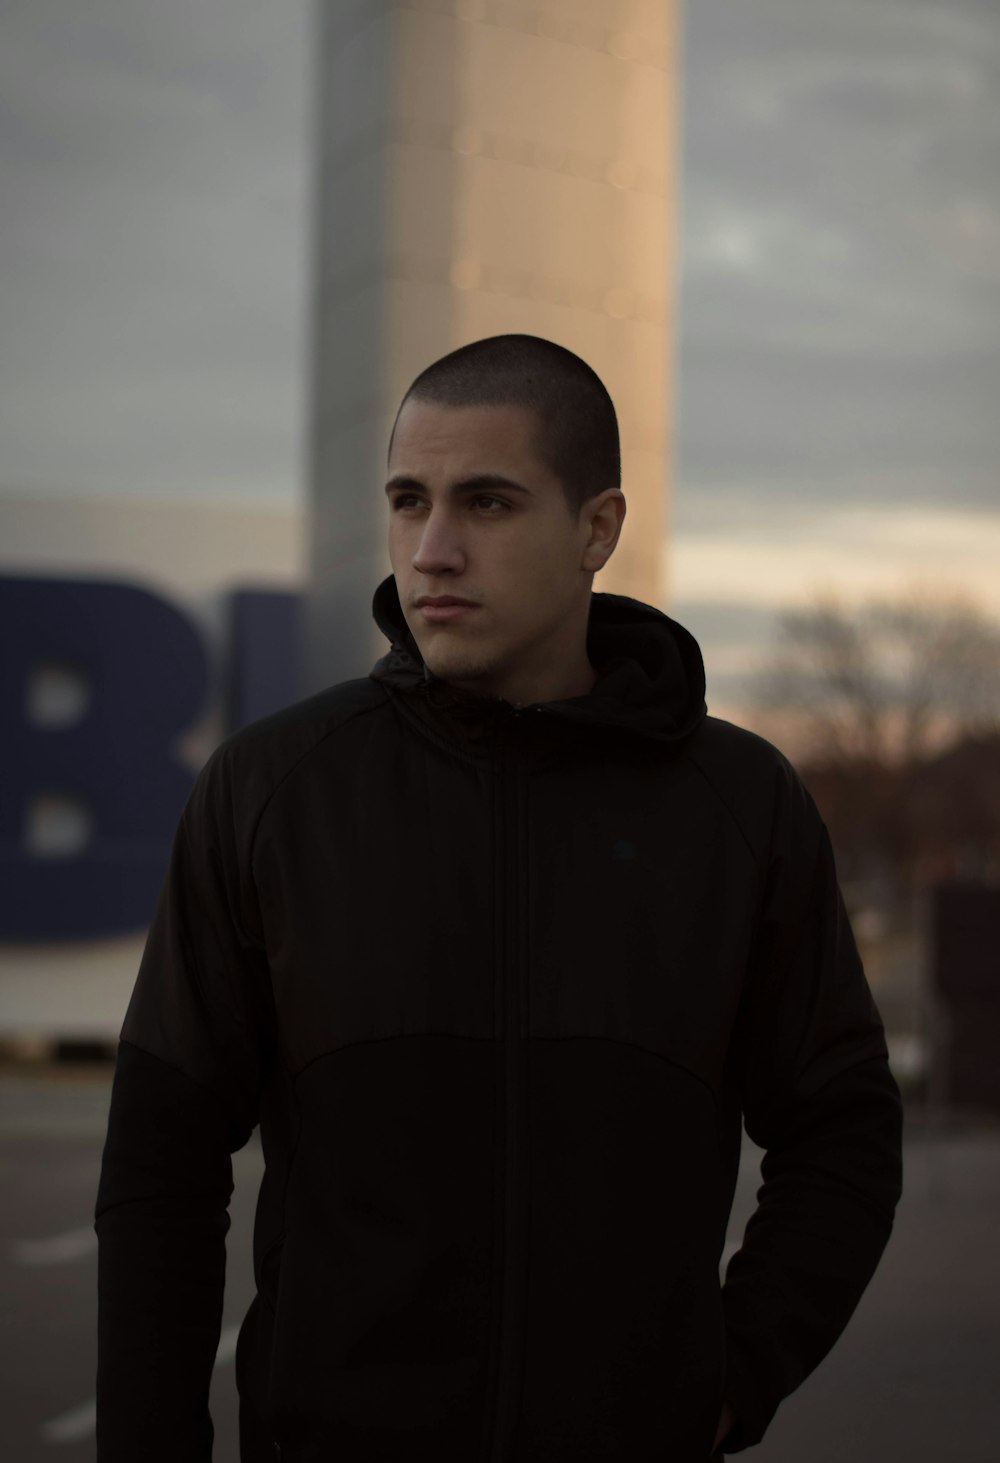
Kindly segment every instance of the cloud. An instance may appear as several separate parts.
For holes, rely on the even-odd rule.
[[[738,718],[749,707],[753,684],[774,637],[780,612],[810,603],[821,590],[833,590],[848,604],[918,586],[927,594],[965,592],[1000,625],[1000,516],[994,511],[956,511],[947,505],[929,505],[903,514],[874,500],[865,505],[834,498],[822,508],[802,506],[788,517],[778,535],[768,514],[758,512],[746,493],[724,512],[718,500],[703,512],[699,526],[677,535],[669,560],[670,599],[666,612],[690,629],[702,645],[710,687],[728,715]]]
[[[964,588],[975,594],[1000,618],[1000,578],[995,571],[1000,559],[1000,515],[986,511],[957,513],[948,506],[922,508],[903,515],[881,504],[860,505],[834,501],[787,524],[783,535],[775,538],[772,525],[748,505],[744,512],[706,532],[685,535],[678,538],[671,559],[672,594],[680,601],[782,607],[807,601],[819,585],[838,585],[846,595],[858,597],[910,579]]]
[[[271,7],[237,0],[172,0],[171,6],[129,5],[117,0],[51,0],[5,6],[0,54],[0,181],[4,218],[0,249],[4,293],[0,415],[5,486],[88,491],[100,488],[219,491],[266,497],[296,493],[303,419],[309,6],[303,2]]]
[[[992,0],[856,0],[830,7],[802,7],[797,0],[701,0],[686,10],[678,470],[676,492],[681,513],[686,492],[727,498],[752,488],[757,512],[855,490],[863,502],[875,479],[892,482],[894,503],[995,504],[1000,418],[995,410],[1000,342],[1000,33]]]
[[[801,513],[786,524],[783,536],[775,540],[766,518],[746,508],[700,533],[678,536],[670,558],[670,599],[666,612],[690,630],[700,642],[705,662],[710,711],[734,721],[756,725],[755,690],[776,638],[780,612],[809,604],[821,590],[833,590],[846,605],[917,588],[928,594],[965,593],[1000,626],[1000,583],[995,568],[1000,559],[1000,516],[989,512],[956,513],[948,508],[931,508],[902,515],[882,507],[834,506],[823,512]]]

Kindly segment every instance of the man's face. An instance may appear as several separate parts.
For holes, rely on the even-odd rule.
[[[535,449],[536,418],[527,408],[507,406],[450,407],[410,398],[397,419],[388,466],[387,493],[389,508],[388,550],[403,612],[425,663],[436,677],[468,689],[521,703],[583,693],[579,683],[586,667],[585,639],[593,572],[611,552],[590,548],[595,511],[610,497],[624,498],[617,489],[589,501],[576,522],[570,515],[560,482]],[[448,618],[435,619],[417,605],[423,596],[463,598],[474,606]],[[608,515],[620,522],[616,504]]]

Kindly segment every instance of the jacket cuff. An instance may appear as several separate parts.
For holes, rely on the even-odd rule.
[[[735,1425],[719,1444],[718,1451],[723,1454],[735,1454],[761,1441],[776,1412],[782,1398],[776,1397],[772,1402],[765,1398],[745,1368],[740,1365],[739,1357],[731,1349],[727,1366],[724,1396],[731,1406],[736,1417]]]

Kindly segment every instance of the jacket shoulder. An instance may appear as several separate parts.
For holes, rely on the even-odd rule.
[[[726,807],[755,856],[761,855],[771,839],[777,817],[787,815],[797,809],[808,817],[815,813],[811,798],[787,756],[771,742],[756,733],[720,718],[707,716],[685,744],[685,753],[714,793]]]
[[[204,798],[214,802],[213,793],[239,807],[241,819],[255,821],[272,794],[297,765],[328,738],[353,721],[379,711],[387,705],[386,695],[372,678],[366,677],[338,683],[245,725],[219,741],[198,774],[192,801],[199,791]]]
[[[238,759],[272,755],[279,760],[284,756],[296,756],[354,717],[368,713],[386,705],[386,695],[369,676],[335,684],[243,726],[223,739],[214,750],[216,755],[224,751]]]
[[[758,775],[766,769],[784,769],[792,767],[789,760],[779,748],[759,734],[729,721],[707,715],[689,740],[688,748],[692,756],[706,766],[724,773],[728,772],[737,776],[754,772]]]

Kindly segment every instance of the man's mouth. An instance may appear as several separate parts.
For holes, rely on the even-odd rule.
[[[473,604],[455,599],[433,600],[426,599],[419,604],[420,611],[426,621],[431,623],[448,621],[459,618],[468,614],[477,607]]]

